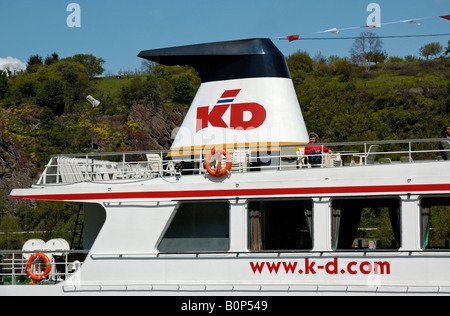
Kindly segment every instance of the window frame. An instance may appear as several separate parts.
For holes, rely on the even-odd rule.
[[[424,248],[425,243],[424,224],[423,220],[426,212],[431,212],[431,207],[440,207],[438,206],[450,207],[450,196],[446,195],[434,195],[430,196],[420,196],[418,205],[419,219],[419,233],[420,249],[423,251],[437,251],[442,252],[440,251],[446,252],[450,251],[450,247],[448,248],[442,247],[432,248],[428,248],[429,243],[427,241],[427,246]],[[432,199],[441,203],[436,203],[430,205],[430,209],[428,211],[424,210],[423,205],[429,202],[426,200],[432,200]],[[428,233],[426,233],[428,241],[429,235],[430,221],[428,221],[427,226]],[[446,205],[442,204],[446,199],[448,201]],[[433,214],[429,214],[430,217]],[[425,199],[425,203],[424,202]]]
[[[393,196],[346,196],[334,197],[330,199],[330,236],[331,238],[330,243],[332,251],[341,252],[380,252],[390,252],[394,251],[399,252],[402,248],[403,241],[402,224],[402,200],[400,196],[397,195]],[[337,201],[368,201],[368,202],[377,200],[381,201],[379,205],[365,206],[359,205],[361,208],[361,217],[357,229],[359,230],[361,222],[362,214],[364,208],[373,207],[388,207],[388,200],[396,201],[398,206],[397,211],[396,209],[397,214],[389,214],[389,220],[390,218],[392,232],[394,236],[395,241],[399,246],[395,248],[371,248],[367,247],[363,248],[352,248],[351,246],[348,248],[338,248],[337,244],[338,242],[337,236],[335,236],[335,216],[338,216],[336,213],[334,203]],[[398,231],[396,233],[393,225],[391,216],[397,216]],[[356,232],[352,244],[357,237],[358,231]],[[339,224],[339,228],[341,228],[341,221]]]
[[[178,202],[166,224],[164,229],[157,243],[156,249],[159,253],[163,253],[167,254],[174,253],[180,254],[189,253],[222,253],[229,252],[231,247],[231,204],[229,200],[184,200]],[[226,249],[194,249],[184,250],[179,249],[177,250],[165,249],[161,246],[166,236],[170,229],[172,224],[176,218],[182,206],[188,204],[195,204],[199,205],[204,204],[211,204],[213,203],[222,203],[226,204],[227,208],[227,228],[226,239],[228,239]]]
[[[295,197],[289,198],[285,198],[281,197],[279,198],[255,198],[247,199],[245,204],[246,228],[247,234],[247,238],[246,247],[248,252],[255,253],[275,253],[304,252],[309,252],[313,251],[314,247],[314,235],[313,231],[314,223],[314,202],[312,198],[301,197],[297,198]],[[250,203],[255,202],[282,202],[284,201],[309,203],[310,207],[310,215],[305,215],[304,219],[306,219],[306,225],[309,226],[309,232],[311,243],[310,248],[288,249],[290,248],[270,249],[252,249],[252,230]],[[262,245],[263,243],[262,239],[261,241]],[[306,218],[309,217],[309,220]]]

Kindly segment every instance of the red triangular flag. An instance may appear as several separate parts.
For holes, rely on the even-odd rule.
[[[291,42],[295,40],[298,40],[300,36],[301,35],[289,35],[291,36],[286,36],[290,43]]]
[[[443,16],[439,16],[444,19],[450,20],[450,15],[445,15]]]

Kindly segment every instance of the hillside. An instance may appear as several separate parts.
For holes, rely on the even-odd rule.
[[[68,227],[73,227],[76,209],[62,205],[56,206],[42,202],[35,204],[11,200],[6,198],[13,187],[29,187],[36,179],[51,155],[60,153],[91,152],[91,107],[85,97],[90,94],[101,102],[94,112],[94,142],[96,151],[114,151],[168,149],[170,145],[170,135],[173,128],[180,125],[191,101],[200,84],[200,80],[194,70],[188,67],[167,67],[153,64],[148,74],[127,75],[122,78],[114,77],[95,78],[93,68],[96,62],[101,66],[101,61],[90,54],[61,60],[54,56],[53,61],[39,62],[30,66],[25,72],[8,77],[0,73],[0,232],[7,233],[0,236],[0,249],[18,246],[21,240],[38,236],[30,233],[20,237],[7,235],[11,231],[53,231],[58,224],[58,230],[67,232]],[[415,60],[392,59],[388,62],[371,65],[370,69],[352,63],[346,58],[317,58],[313,60],[307,53],[299,52],[287,58],[299,101],[308,129],[319,134],[324,142],[438,137],[443,126],[450,124],[450,59],[442,57],[432,60]]]

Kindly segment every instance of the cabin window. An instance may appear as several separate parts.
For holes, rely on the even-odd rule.
[[[337,199],[332,201],[332,244],[333,248],[338,250],[345,249],[398,249],[400,246],[400,206],[399,199],[393,198],[380,198],[376,199]]]
[[[158,249],[163,252],[185,252],[208,251],[227,251],[229,248],[229,202],[184,202],[179,205],[173,218],[160,243]]]
[[[258,201],[252,201],[248,203],[249,229],[249,248],[254,251],[275,250],[291,250],[312,249],[312,205],[311,201],[305,200],[260,200]]]
[[[423,249],[450,249],[449,245],[450,235],[450,197],[434,197],[432,198],[423,198],[421,201],[421,243]]]

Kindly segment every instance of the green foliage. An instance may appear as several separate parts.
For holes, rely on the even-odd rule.
[[[390,248],[395,238],[390,217],[388,208],[363,208],[362,213],[360,224],[360,228],[358,231],[358,238],[360,238],[376,240],[380,243],[382,248]]]
[[[33,133],[33,137],[35,146],[35,155],[38,166],[44,166],[49,160],[51,155],[57,153],[65,154],[77,152],[87,152],[91,151],[91,122],[85,118],[86,116],[75,117],[71,116],[54,118],[52,111],[44,108],[40,114],[41,122],[41,128],[37,130]]]
[[[53,111],[48,107],[44,107],[39,117],[41,123],[41,127],[44,129],[50,129],[52,126],[54,122],[55,117]]]
[[[59,56],[55,51],[51,56],[47,56],[44,62],[45,65],[50,65],[58,61],[59,60]]]
[[[4,71],[0,70],[0,99],[2,99],[6,94],[8,90],[8,79],[6,74]]]
[[[29,73],[32,73],[36,72],[39,67],[43,64],[43,60],[41,56],[37,54],[36,55],[32,55],[27,62],[27,67],[26,71]]]
[[[63,84],[60,80],[56,79],[49,79],[44,85],[38,93],[36,99],[36,104],[42,107],[47,107],[51,109],[55,115],[60,115],[64,113],[64,89]]]
[[[303,82],[307,76],[309,72],[311,72],[313,68],[313,61],[309,55],[305,52],[300,51],[295,53],[287,58],[287,62],[291,73],[291,76],[295,86],[300,86]]]
[[[448,241],[450,237],[450,206],[434,206],[431,208],[430,225],[431,227],[429,235],[429,247],[444,247],[446,239]]]
[[[22,73],[24,74],[20,74],[13,79],[13,83],[12,94],[17,96],[19,95],[22,97],[35,97],[39,88],[42,84],[35,78],[37,77],[33,74],[28,74]]]
[[[304,71],[304,61],[298,61],[299,65],[295,64],[295,59],[287,58],[289,69],[303,69],[301,84],[296,86],[297,95],[308,129],[319,133],[323,141],[335,142],[343,141],[421,138],[438,137],[440,129],[450,121],[450,114],[449,110],[450,102],[448,78],[450,69],[447,65],[448,59],[444,58],[426,62],[413,59],[409,62],[395,59],[395,63],[390,62],[381,66],[373,66],[369,72],[343,58],[332,57],[327,61],[321,60],[312,65],[314,70],[310,72]]]
[[[22,245],[21,242],[20,237],[14,233],[21,231],[20,219],[17,217],[9,214],[7,215],[3,215],[0,221],[0,232],[3,232],[0,235],[0,249],[20,249]]]
[[[193,69],[189,67],[170,66],[157,65],[149,75],[131,76],[127,76],[122,80],[116,80],[115,85],[122,84],[121,89],[117,92],[118,88],[113,88],[119,96],[120,104],[130,107],[134,104],[140,103],[147,104],[163,104],[168,108],[179,105],[186,108],[192,101],[196,91],[200,84],[200,80]],[[114,82],[109,79],[109,83]]]
[[[104,68],[102,66],[105,62],[106,61],[102,58],[98,58],[94,56],[91,54],[76,54],[78,55],[74,55],[71,59],[81,64],[85,67],[86,74],[88,75],[89,79],[93,79],[95,76],[100,75],[104,72]]]
[[[440,54],[443,50],[444,49],[440,43],[438,42],[432,42],[421,47],[420,50],[420,54],[428,60],[430,56],[436,56]]]
[[[191,82],[190,78],[187,76],[179,76],[181,77],[176,78],[173,83],[173,100],[178,103],[185,104],[189,104],[192,102],[194,95],[194,89]]]
[[[0,245],[0,249],[12,250],[13,249],[20,249],[25,241],[31,239],[41,239],[45,241],[55,238],[62,238],[70,242],[72,238],[73,231],[75,227],[78,210],[78,206],[72,203],[54,202],[46,202],[38,201],[33,207],[27,206],[20,206],[15,214],[2,211],[0,218]]]
[[[34,135],[36,131],[36,121],[33,116],[34,110],[30,105],[24,105],[13,109],[8,113],[2,113],[1,118],[1,123],[4,139],[7,144],[11,144],[20,147],[25,156],[34,161],[36,153],[36,144]]]
[[[359,36],[354,42],[352,47],[350,50],[351,57],[354,62],[360,65],[364,65],[367,72],[370,67],[371,63],[376,63],[384,62],[387,57],[387,53],[382,51],[383,42],[375,33],[371,32],[362,32]]]

